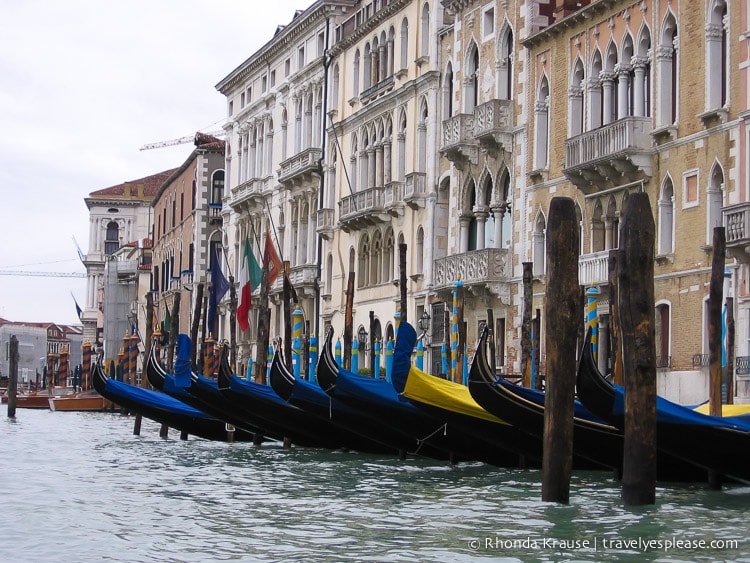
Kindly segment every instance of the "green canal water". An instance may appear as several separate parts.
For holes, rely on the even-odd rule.
[[[69,413],[18,409],[16,419],[0,419],[0,562],[158,561],[477,561],[750,561],[750,486],[729,486],[714,492],[701,485],[659,484],[656,506],[634,509],[619,505],[620,486],[608,473],[574,472],[569,506],[541,502],[541,475],[538,471],[506,470],[476,463],[453,465],[422,459],[399,460],[359,454],[262,445],[215,443],[193,438],[182,442],[174,431],[167,440],[158,437],[158,425],[144,420],[141,436],[133,436],[133,418],[107,413]]]

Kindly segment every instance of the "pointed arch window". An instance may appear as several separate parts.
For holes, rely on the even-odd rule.
[[[408,19],[404,18],[402,21],[400,33],[400,66],[401,70],[406,70],[408,67],[408,50],[409,46],[408,31]]]
[[[672,14],[668,13],[661,30],[660,41],[657,51],[657,66],[659,89],[657,120],[660,127],[672,126],[677,120],[678,78],[678,30],[676,20]]]
[[[429,43],[431,35],[430,32],[430,8],[428,3],[425,3],[422,8],[421,17],[421,38],[420,57],[429,58]]]
[[[499,99],[511,100],[513,95],[513,81],[514,41],[512,29],[506,25],[501,32],[501,37],[498,43],[500,50],[498,61],[498,76],[497,81],[498,95]]]
[[[707,244],[713,244],[713,231],[715,227],[721,227],[723,224],[723,218],[722,209],[723,205],[724,177],[723,171],[720,165],[716,163],[712,170],[707,191],[708,206],[707,219],[707,226],[708,230],[707,235]]]
[[[444,76],[443,91],[443,115],[447,118],[453,115],[452,107],[453,101],[453,75],[452,64],[448,62]]]
[[[476,44],[472,42],[467,53],[466,66],[466,71],[464,81],[464,109],[465,113],[473,113],[474,109],[478,104],[478,85],[479,63],[479,53]]]
[[[667,177],[664,181],[658,203],[658,231],[659,235],[658,242],[658,255],[667,255],[674,252],[674,204],[674,187],[671,178]]]
[[[549,124],[549,107],[550,93],[549,84],[546,76],[543,76],[540,82],[535,108],[535,139],[534,162],[534,168],[538,170],[546,168],[548,164]]]
[[[707,93],[706,106],[707,110],[719,109],[725,106],[727,101],[728,64],[729,60],[727,30],[728,23],[727,16],[727,3],[723,0],[713,0],[709,14],[709,21],[706,27],[706,70],[707,74],[706,81]]]
[[[424,249],[424,230],[420,225],[417,230],[416,236],[415,255],[415,270],[416,274],[423,274],[425,254]]]
[[[540,276],[545,273],[546,255],[546,221],[543,215],[540,212],[534,224],[533,239],[533,257],[532,268],[534,276]]]
[[[583,100],[583,95],[585,76],[582,60],[577,59],[574,65],[569,91],[569,137],[575,137],[583,132],[584,123]]]

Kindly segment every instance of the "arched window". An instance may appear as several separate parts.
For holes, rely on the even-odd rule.
[[[375,285],[380,284],[382,280],[380,278],[382,271],[382,236],[380,231],[376,231],[373,236],[373,240],[371,249],[370,270],[370,276],[369,280],[371,285]]]
[[[266,159],[266,176],[271,175],[273,170],[273,139],[274,131],[273,120],[269,118],[266,124],[266,137],[265,141]]]
[[[633,67],[631,63],[634,53],[633,41],[630,34],[626,34],[620,55],[620,60],[616,68],[617,74],[618,101],[617,114],[617,118],[620,119],[633,115],[634,94],[633,85]]]
[[[384,243],[383,268],[382,279],[384,283],[390,282],[394,277],[395,268],[394,259],[395,255],[394,248],[394,235],[392,229],[389,228],[386,232]]]
[[[602,57],[598,49],[593,53],[590,77],[587,83],[588,115],[588,122],[589,130],[596,129],[602,125],[602,111],[603,103],[602,96],[603,96],[600,78],[603,68]]]
[[[339,64],[335,64],[333,71],[333,79],[331,100],[331,104],[334,109],[337,108],[339,100],[340,78]]]
[[[724,107],[727,101],[728,71],[729,55],[728,51],[729,45],[727,34],[727,5],[725,0],[713,0],[708,17],[709,21],[706,26],[706,70],[707,74],[706,81],[707,92],[706,109],[711,110]]]
[[[469,197],[468,204],[460,220],[465,223],[467,227],[466,234],[467,246],[465,251],[472,251],[477,250],[478,228],[477,218],[474,215],[473,210],[477,203],[476,186],[473,179],[470,182],[467,193]]]
[[[288,120],[286,106],[282,110],[282,116],[281,127],[282,131],[281,150],[281,159],[284,160],[287,158],[288,129]]]
[[[364,61],[363,62],[364,67],[363,78],[363,89],[366,90],[372,85],[372,53],[371,48],[369,43],[367,43],[364,48],[363,57]]]
[[[118,224],[114,221],[109,221],[106,227],[105,244],[104,251],[106,255],[110,255],[119,249],[119,228]]]
[[[603,124],[606,125],[617,119],[618,96],[618,90],[616,86],[616,68],[618,60],[617,47],[611,42],[608,47],[606,57],[604,61],[604,69],[600,76],[602,85],[602,102]]]
[[[360,241],[359,250],[358,287],[367,287],[370,283],[369,279],[370,263],[370,244],[368,234],[363,234]]]
[[[417,162],[416,171],[421,172],[427,172],[427,146],[428,134],[427,130],[428,118],[428,107],[427,102],[424,98],[421,102],[419,121],[417,125]]]
[[[603,211],[601,201],[597,201],[594,205],[591,220],[591,252],[596,253],[605,250],[605,232],[603,218]]]
[[[332,290],[333,266],[333,256],[329,253],[327,257],[326,264],[326,274],[325,283],[326,293],[331,294]]]
[[[351,183],[351,188],[354,193],[358,190],[358,171],[357,167],[358,161],[358,142],[356,134],[352,134],[352,145],[350,161],[350,175],[349,180]]]
[[[402,182],[405,180],[406,170],[406,146],[407,128],[406,113],[402,110],[400,114],[398,125],[397,143],[398,157],[397,180]]]
[[[442,88],[443,98],[443,114],[445,118],[451,117],[453,113],[452,109],[453,95],[453,75],[452,64],[448,62],[444,76],[443,89]]]
[[[573,68],[572,76],[570,81],[569,98],[569,137],[575,137],[583,132],[584,123],[583,102],[584,79],[585,79],[583,64],[580,59],[576,59]]]
[[[667,177],[664,181],[658,203],[658,231],[659,235],[658,242],[658,255],[665,255],[673,253],[674,249],[673,243],[674,223],[674,188],[671,178]]]
[[[498,41],[499,53],[497,66],[498,70],[497,83],[498,99],[512,100],[513,91],[513,81],[514,39],[512,30],[506,21],[500,33],[500,40]]]
[[[479,52],[476,44],[472,41],[467,52],[465,67],[464,94],[464,113],[473,113],[475,108],[478,104],[478,85],[479,63]]]
[[[420,225],[417,230],[416,236],[415,259],[415,272],[418,274],[422,274],[423,272],[425,256],[424,249],[424,231]]]
[[[637,45],[637,54],[632,58],[633,72],[633,90],[634,94],[633,109],[633,115],[638,116],[651,116],[651,65],[650,61],[651,41],[649,30],[645,25],[641,31]]]
[[[549,105],[550,95],[549,84],[546,76],[542,76],[539,86],[535,107],[535,140],[534,163],[535,169],[542,169],[547,168],[548,162],[549,128]]]
[[[724,177],[723,171],[719,163],[715,163],[712,170],[707,191],[708,204],[707,223],[708,230],[707,235],[707,244],[713,244],[713,232],[715,227],[721,227],[723,223],[722,209],[723,205]]]
[[[211,203],[217,204],[221,203],[223,198],[224,192],[224,170],[218,170],[213,174],[212,181],[211,199]]]
[[[671,338],[671,308],[669,303],[660,303],[656,305],[655,318],[655,331],[657,368],[671,368],[671,352],[670,348]]]
[[[357,97],[359,94],[359,89],[360,57],[360,53],[358,48],[355,53],[353,67],[353,78],[352,82],[353,92],[353,97]]]
[[[421,17],[421,38],[420,57],[429,57],[429,41],[431,36],[430,33],[430,11],[429,4],[425,3],[422,8]]]
[[[660,127],[670,126],[677,121],[678,79],[678,53],[677,49],[678,41],[678,34],[676,21],[672,13],[668,12],[663,24],[660,36],[660,42],[657,52],[657,67],[659,88],[657,120]]]
[[[408,32],[408,21],[405,17],[402,21],[400,33],[400,69],[405,71],[408,67],[408,51],[409,47]]]
[[[532,265],[533,275],[540,276],[545,273],[546,257],[546,221],[543,214],[539,213],[534,223],[533,240],[533,260]]]

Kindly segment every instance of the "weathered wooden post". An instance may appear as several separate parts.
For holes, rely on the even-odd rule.
[[[608,262],[608,275],[609,295],[610,317],[610,344],[613,356],[612,367],[613,365],[613,382],[619,385],[623,385],[622,350],[620,335],[620,326],[618,308],[618,300],[619,296],[618,287],[618,276],[617,272],[619,251],[611,251]]]
[[[570,198],[556,197],[551,200],[547,233],[547,274],[548,278],[545,311],[547,326],[546,336],[547,372],[546,395],[544,422],[543,451],[542,501],[568,504],[573,452],[573,418],[576,363],[576,325],[581,322],[582,312],[580,308],[578,274],[579,231],[576,217],[575,202]]]
[[[654,254],[655,226],[648,195],[642,191],[629,196],[621,221],[620,234],[620,251],[617,268],[619,301],[618,305],[625,391],[625,398],[622,500],[626,506],[655,504],[656,463],[656,392],[654,284]]]
[[[407,275],[406,269],[407,255],[407,247],[406,243],[399,243],[399,276],[400,302],[401,322],[407,322],[408,317],[407,312],[407,281],[406,283]],[[418,259],[423,259],[422,257],[418,257]]]
[[[15,418],[17,399],[18,365],[18,340],[16,336],[12,334],[9,344],[9,377],[7,393],[8,400],[7,418]]]
[[[179,291],[174,293],[174,298],[171,317],[170,338],[167,353],[167,370],[171,372],[173,368],[174,355],[177,337],[179,332],[180,316],[179,310],[180,312],[181,293]]]
[[[543,381],[541,371],[541,317],[540,310],[537,308],[535,316],[532,320],[532,333],[534,336],[532,350],[532,373],[535,374],[535,379],[533,387],[539,390],[543,390]]]
[[[292,352],[293,326],[291,299],[291,286],[289,278],[290,270],[290,263],[288,260],[283,262],[284,273],[283,284],[283,303],[284,325],[284,345],[283,349],[284,355],[284,363],[290,374],[293,370],[293,363]]]
[[[733,404],[734,387],[733,385],[735,369],[735,331],[734,306],[732,297],[726,297],[726,336],[727,362],[726,385],[726,400],[727,404]]]
[[[258,321],[258,331],[255,366],[256,372],[256,381],[262,384],[267,384],[267,361],[269,343],[270,323],[270,311],[268,307],[269,281],[269,267],[264,254],[261,278]]]
[[[489,331],[488,336],[489,358],[490,364],[494,375],[496,368],[496,350],[495,337],[494,333],[495,331],[494,310],[487,308],[487,322]]]
[[[524,307],[522,315],[521,334],[521,366],[522,385],[528,388],[531,384],[531,324],[533,300],[533,263],[524,261],[523,266],[522,282],[523,286],[523,299]]]
[[[343,342],[343,367],[348,370],[351,369],[352,341],[353,335],[353,307],[355,280],[355,271],[350,271],[347,283],[345,313]]]
[[[196,295],[194,309],[193,320],[191,328],[191,340],[192,344],[191,357],[191,364],[194,371],[198,371],[197,359],[199,347],[198,344],[198,334],[200,326],[202,301],[203,303],[204,283],[198,283],[196,289]]]
[[[713,234],[713,252],[708,304],[709,310],[708,336],[709,344],[709,411],[711,416],[722,416],[722,313],[724,274],[726,255],[725,227],[714,227]],[[717,490],[721,488],[722,476],[713,471],[709,471],[708,476],[709,486]]]
[[[722,312],[724,273],[726,257],[725,227],[713,227],[713,252],[709,294],[709,324],[708,329],[709,351],[709,411],[712,416],[722,416],[722,344],[721,340],[722,334]]]

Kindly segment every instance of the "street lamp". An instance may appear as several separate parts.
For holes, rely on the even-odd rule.
[[[422,332],[420,338],[425,346],[430,345],[430,336],[428,331],[430,327],[430,322],[431,318],[427,311],[424,311],[420,317],[417,322],[418,326]]]

